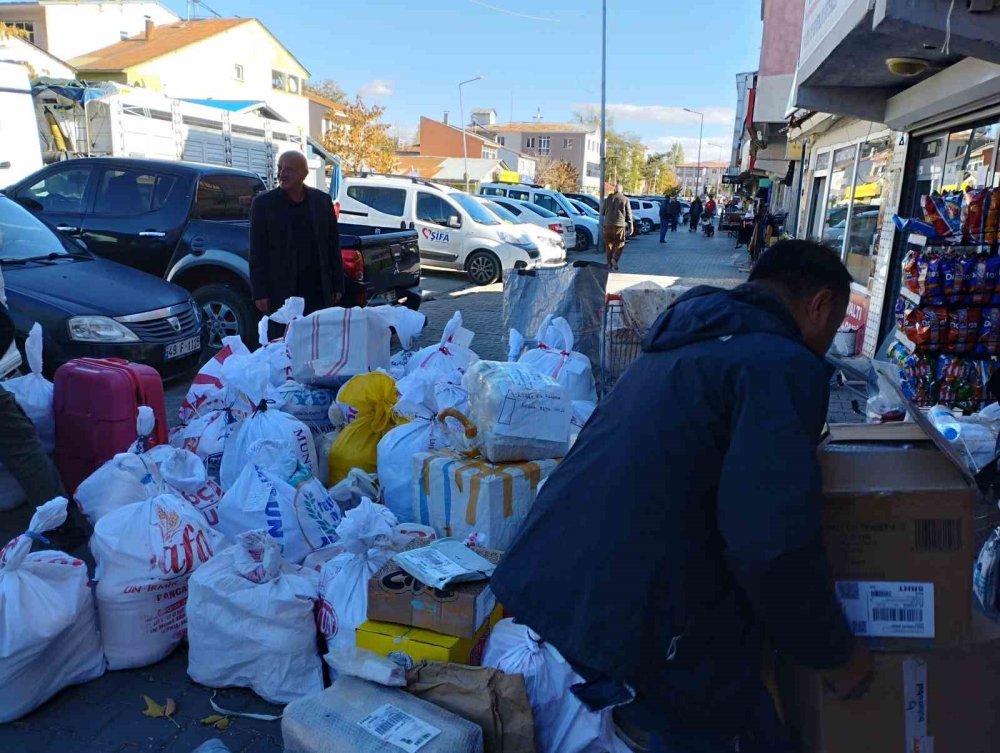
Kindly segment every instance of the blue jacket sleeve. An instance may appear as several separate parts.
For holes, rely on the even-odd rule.
[[[757,354],[750,365],[735,378],[731,441],[724,459],[719,487],[717,515],[730,567],[761,618],[765,629],[778,648],[806,666],[822,669],[843,665],[851,654],[853,640],[835,593],[821,537],[822,504],[820,471],[816,451],[828,404],[828,377],[820,361],[803,350],[801,357],[788,357],[788,351],[775,355]]]

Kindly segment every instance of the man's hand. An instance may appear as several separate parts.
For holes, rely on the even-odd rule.
[[[258,299],[254,302],[257,309],[263,314],[269,314],[270,310],[270,298],[264,298],[262,299]]]
[[[865,695],[869,689],[873,676],[873,669],[871,657],[862,639],[855,637],[853,650],[850,658],[847,663],[840,667],[824,672],[824,682],[836,697],[843,700],[857,699]]]

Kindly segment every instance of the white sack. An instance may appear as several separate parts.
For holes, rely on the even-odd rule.
[[[571,399],[595,402],[597,398],[592,366],[589,358],[581,353],[573,351],[574,338],[572,330],[567,320],[561,317],[553,318],[547,315],[537,333],[538,346],[520,356],[517,362],[528,364],[536,368],[540,372],[555,379],[558,383],[565,387]]]
[[[147,457],[133,452],[118,453],[98,468],[77,487],[74,497],[77,506],[93,526],[106,515],[128,505],[157,496],[164,491],[159,470],[156,464]]]
[[[25,354],[31,372],[27,375],[10,379],[3,383],[3,388],[13,395],[19,405],[34,425],[47,454],[53,454],[55,447],[55,417],[53,403],[54,385],[43,376],[43,335],[41,325],[36,322],[31,328],[25,344]]]
[[[27,532],[13,539],[0,553],[0,723],[10,722],[27,714],[65,687],[95,679],[104,673],[105,662],[85,563],[62,552],[47,550],[30,553],[34,540],[42,540],[45,532],[56,528],[66,520],[67,499],[56,498],[38,507],[31,520]]]
[[[391,357],[388,371],[391,376],[398,381],[406,374],[408,364],[414,354],[416,341],[426,324],[426,315],[401,306],[392,307],[394,315],[392,325],[401,344],[401,350]]]
[[[204,463],[193,452],[166,446],[158,446],[146,454],[157,462],[165,490],[174,493],[191,504],[202,513],[209,525],[215,526],[218,522],[218,507],[223,495],[223,490],[217,482],[209,477]]]
[[[463,328],[461,312],[456,311],[445,327],[440,342],[419,351],[407,363],[407,375],[419,370],[427,370],[440,377],[447,377],[457,370],[464,374],[472,364],[480,359],[469,347],[474,334]]]
[[[159,661],[169,655],[184,638],[187,627],[184,609],[190,575],[207,562],[223,545],[223,537],[211,528],[195,508],[177,496],[165,494],[112,511],[97,522],[90,544],[96,563],[96,593],[105,655],[112,670],[145,666]]]
[[[196,682],[209,687],[248,687],[271,703],[282,704],[319,692],[323,689],[322,661],[318,649],[313,616],[316,582],[281,557],[277,542],[260,529],[241,534],[234,545],[223,550],[190,578],[187,608],[189,653],[188,674]]]
[[[290,379],[278,388],[279,401],[275,407],[303,422],[314,432],[326,433],[334,428],[329,417],[329,409],[334,402],[335,392],[329,389],[304,385]]]
[[[360,308],[328,308],[293,321],[286,336],[292,360],[292,379],[305,384],[337,386],[343,383],[343,378],[389,367],[391,331],[383,316],[372,309]]]
[[[387,508],[364,498],[359,506],[348,512],[337,530],[344,552],[323,564],[320,571],[319,602],[316,614],[318,631],[326,638],[328,646],[355,646],[355,629],[367,619],[367,591],[369,578],[377,572],[396,551],[391,545],[397,520]]]
[[[525,626],[515,623],[513,619],[503,619],[494,627],[487,641],[481,666],[496,668],[510,674],[522,674],[534,718],[537,753],[629,753],[629,748],[616,737],[611,709],[592,713],[570,690],[570,686],[584,681],[551,645],[540,641],[538,635]]]
[[[345,478],[329,489],[330,496],[336,501],[342,512],[346,514],[350,510],[358,506],[364,498],[377,502],[381,501],[381,493],[376,475],[370,474],[360,468],[353,468]]]
[[[217,530],[224,535],[229,543],[235,542],[239,534],[251,530],[264,529],[279,543],[282,557],[298,565],[313,551],[337,543],[336,529],[341,520],[341,511],[323,486],[299,461],[288,441],[258,440],[248,448],[248,461],[236,481],[226,492],[217,508],[218,518]]]
[[[226,446],[240,423],[231,411],[227,410],[212,411],[201,417],[195,419],[185,427],[171,435],[171,444],[176,447],[190,451],[203,461],[209,478],[217,482],[220,480],[222,460]]]
[[[227,392],[223,376],[223,364],[233,355],[249,355],[250,352],[239,336],[233,336],[222,339],[222,348],[208,361],[203,365],[193,380],[179,410],[179,420],[186,425],[195,419],[212,411],[221,410],[228,407]]]

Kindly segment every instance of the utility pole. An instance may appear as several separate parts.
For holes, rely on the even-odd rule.
[[[700,195],[702,175],[701,161],[702,145],[704,118],[704,114],[687,108],[683,108],[686,112],[700,116],[699,144],[698,153],[697,170],[698,172],[696,184],[696,197]]]
[[[601,221],[598,234],[600,247],[604,249],[603,226],[603,216],[605,197],[606,169],[606,130],[607,126],[606,95],[607,39],[607,0],[602,0],[602,40],[601,73],[600,161],[600,173],[599,202],[601,210]]]
[[[458,84],[460,100],[460,109],[461,127],[463,139],[463,156],[464,160],[463,175],[466,193],[469,193],[470,187],[468,171],[467,139],[464,112],[464,104],[462,94],[462,87],[466,84],[481,80],[484,76],[480,75],[468,80],[463,81]]]

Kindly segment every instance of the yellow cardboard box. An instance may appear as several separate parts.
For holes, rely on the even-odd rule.
[[[356,629],[356,645],[384,656],[403,654],[416,663],[422,661],[448,662],[475,666],[479,666],[488,634],[503,616],[503,608],[498,604],[474,638],[468,639],[446,635],[432,631],[392,623],[367,620]]]

